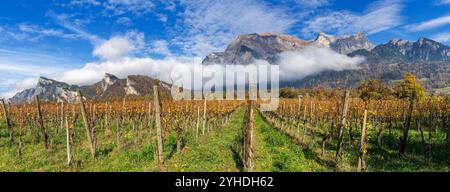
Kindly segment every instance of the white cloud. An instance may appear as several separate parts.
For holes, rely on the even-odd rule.
[[[433,19],[419,24],[415,24],[407,26],[408,30],[411,31],[422,31],[431,29],[439,27],[450,24],[450,15],[446,15],[448,16],[444,16]]]
[[[329,5],[330,1],[328,0],[296,0],[296,1],[299,5],[304,7],[307,8],[316,8],[324,6]]]
[[[0,92],[0,98],[10,98],[14,96],[17,92],[18,91],[14,90],[12,91]]]
[[[29,77],[31,78],[26,78],[16,82],[9,82],[8,87],[9,87],[8,91],[4,92],[0,92],[0,97],[9,98],[13,97],[15,94],[26,89],[28,89],[36,86],[36,85],[38,81],[38,77]]]
[[[151,46],[150,51],[154,53],[166,56],[168,56],[172,55],[172,53],[169,48],[169,43],[165,40],[157,40],[153,42],[152,42]]]
[[[127,26],[131,26],[133,22],[132,21],[129,17],[120,17],[117,21],[117,23]]]
[[[89,41],[93,44],[95,45],[103,41],[102,38],[99,37],[86,31],[79,26],[69,21],[70,17],[69,15],[65,14],[59,14],[59,15],[52,11],[48,11],[46,15],[54,19],[56,23],[68,30],[71,31],[76,34],[81,38]]]
[[[438,5],[449,5],[450,4],[450,0],[435,0],[435,4]]]
[[[115,60],[124,57],[136,48],[134,46],[127,38],[118,36],[117,37],[113,37],[107,41],[97,46],[94,50],[93,55],[97,56],[105,60]]]
[[[101,80],[105,73],[111,73],[123,79],[129,75],[147,75],[153,77],[157,77],[168,82],[170,79],[169,74],[174,67],[186,65],[193,65],[194,61],[190,60],[190,62],[180,60],[175,58],[171,58],[159,60],[148,58],[124,57],[119,59],[106,61],[86,63],[82,68],[74,69],[54,74],[48,75],[48,77],[56,80],[78,85],[86,85],[95,83]]]
[[[108,0],[108,2],[103,4],[104,7],[109,11],[116,15],[122,15],[126,13],[130,12],[138,16],[141,16],[149,13],[153,10],[154,6],[153,2],[150,0]]]
[[[163,1],[163,4],[165,4],[165,8],[163,9],[170,11],[176,11],[177,7],[176,3],[173,1]]]
[[[49,29],[43,28],[39,26],[35,25],[25,24],[26,23],[22,23],[18,25],[18,29],[22,32],[23,32],[36,35],[34,38],[38,39],[42,37],[51,36],[68,39],[72,39],[76,38],[76,35],[74,34],[65,34],[63,30]]]
[[[127,13],[131,13],[137,16],[142,16],[152,12],[155,6],[152,0],[109,0],[105,1],[91,0],[72,0],[69,4],[73,6],[83,7],[84,6],[101,6],[103,9],[102,13],[106,16],[115,16],[124,15]]]
[[[166,23],[168,20],[168,16],[164,14],[156,14],[157,17],[159,21],[164,22],[162,23]]]
[[[69,3],[72,5],[80,6],[91,5],[97,6],[101,5],[101,2],[100,2],[96,0],[73,0]]]
[[[116,60],[127,56],[131,53],[137,51],[141,51],[146,49],[145,37],[143,33],[136,31],[131,31],[121,36],[117,35],[112,37],[108,40],[98,44],[93,51],[93,55],[98,57],[104,60]]]
[[[330,11],[312,18],[304,23],[302,33],[306,36],[310,37],[319,32],[325,32],[340,35],[347,35],[359,32],[364,32],[369,35],[393,28],[400,25],[402,22],[401,12],[403,8],[403,0],[381,0],[373,3],[368,6],[364,13],[356,13],[348,11]]]
[[[65,33],[63,30],[59,29],[47,28],[37,25],[24,23],[20,23],[13,27],[9,26],[0,27],[0,40],[10,40],[12,39],[20,41],[27,41],[34,42],[46,37],[56,37],[64,39],[76,39],[78,35],[70,33]]]
[[[174,43],[178,44],[187,53],[204,56],[212,51],[217,51],[222,49],[234,38],[238,35],[259,32],[286,32],[296,21],[293,16],[287,13],[285,9],[278,7],[266,5],[263,1],[249,0],[206,0],[202,1],[186,0],[182,0],[181,3],[185,9],[183,13],[179,14],[181,20],[180,33],[185,35],[174,39]]]
[[[450,42],[450,33],[439,33],[441,34],[437,34],[431,37],[431,39],[432,39],[439,42],[443,43]]]
[[[296,52],[285,52],[280,54],[280,60],[279,64],[281,73],[280,74],[280,79],[285,80],[301,79],[308,75],[314,74],[324,70],[334,70],[339,71],[347,69],[356,69],[360,63],[364,62],[364,58],[360,57],[349,57],[345,55],[340,54],[327,48],[322,48],[311,46]]]

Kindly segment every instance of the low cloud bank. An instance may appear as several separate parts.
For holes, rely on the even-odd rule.
[[[280,80],[298,80],[303,78],[306,76],[317,73],[321,71],[327,70],[331,70],[340,71],[350,69],[357,69],[359,64],[366,60],[362,57],[351,57],[344,55],[338,53],[330,49],[326,48],[322,48],[313,46],[310,46],[300,51],[294,52],[285,52],[280,54],[279,67],[280,65]]]

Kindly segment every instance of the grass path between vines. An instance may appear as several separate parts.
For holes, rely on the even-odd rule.
[[[245,125],[245,118],[246,116],[244,108],[240,108],[230,119],[228,123],[223,128],[215,128],[209,133],[203,136],[200,136],[197,144],[191,143],[184,147],[181,153],[175,154],[171,159],[166,162],[164,171],[173,171],[190,172],[194,171],[203,172],[214,172],[218,171],[229,172],[237,172],[242,170],[241,153],[242,130]]]
[[[255,129],[254,136],[255,142],[254,155],[254,160],[255,164],[254,171],[285,172],[307,172],[330,171],[328,167],[322,165],[311,159],[307,159],[300,146],[294,143],[291,138],[270,125],[268,122],[266,122],[259,112],[255,112]]]

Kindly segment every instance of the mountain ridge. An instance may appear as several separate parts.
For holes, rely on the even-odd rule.
[[[161,87],[160,93],[162,98],[170,97],[170,89],[172,85],[163,81],[159,81],[150,77],[141,75],[130,75],[125,79],[121,79],[111,74],[106,73],[100,82],[84,86],[73,85],[40,76],[35,87],[21,91],[8,100],[14,103],[31,102],[37,94],[42,101],[47,101],[68,102],[72,103],[77,101],[77,95],[76,91],[79,89],[83,94],[83,97],[94,100],[103,100],[117,98],[122,98],[126,96],[142,96],[153,97],[153,85],[160,83]]]
[[[287,83],[291,86],[300,87],[313,87],[318,86],[335,87],[337,81],[348,86],[356,86],[363,81],[369,79],[378,79],[385,83],[393,85],[397,80],[402,79],[404,74],[410,72],[414,73],[417,77],[422,85],[429,91],[450,87],[450,47],[430,39],[422,37],[415,41],[410,41],[399,39],[394,39],[384,44],[380,44],[370,50],[357,50],[347,55],[351,57],[360,56],[366,57],[366,62],[360,65],[360,69],[355,70],[333,71],[324,71],[310,75],[298,81]]]
[[[283,85],[308,88],[317,86],[336,87],[339,82],[346,82],[345,84],[349,86],[355,86],[367,79],[379,79],[386,83],[391,84],[397,80],[401,79],[406,72],[414,72],[428,90],[450,87],[450,47],[430,39],[423,37],[414,42],[400,39],[393,39],[386,43],[375,46],[363,33],[358,33],[343,37],[337,37],[323,33],[319,33],[317,37],[311,40],[302,40],[295,37],[269,33],[240,35],[226,48],[224,52],[218,52],[210,54],[203,60],[202,64],[207,65],[215,64],[228,65],[246,65],[250,64],[256,60],[264,60],[272,64],[277,64],[278,54],[287,51],[296,51],[300,50],[306,46],[314,46],[328,48],[340,54],[352,57],[361,56],[366,58],[366,61],[360,64],[359,69],[355,69],[339,71],[328,70],[308,75],[300,80],[294,80],[290,82],[280,82]],[[266,40],[269,36],[270,40]]]
[[[278,55],[283,52],[290,51],[299,51],[308,46],[315,46],[329,48],[341,54],[346,54],[361,49],[371,50],[374,46],[363,33],[358,33],[354,35],[339,38],[321,32],[316,38],[309,40],[303,40],[293,36],[275,33],[257,33],[242,35],[240,35],[228,45],[224,52],[214,52],[206,56],[202,62],[203,65],[220,64],[243,65],[247,65],[259,60],[265,60],[274,65],[279,60]]]

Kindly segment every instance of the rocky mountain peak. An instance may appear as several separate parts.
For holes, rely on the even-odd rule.
[[[420,37],[417,42],[417,43],[421,45],[431,41],[432,40],[427,39],[424,37]]]
[[[411,42],[406,40],[400,39],[395,39],[391,40],[387,43],[395,46],[403,46],[411,44]]]
[[[203,61],[202,63],[206,65],[213,64],[218,64],[245,65],[250,64],[258,60],[264,60],[270,63],[276,62],[278,58],[278,54],[285,51],[291,51],[303,48],[303,46],[311,43],[311,41],[304,41],[292,36],[280,34],[272,33],[254,33],[252,34],[240,35],[233,41],[227,47],[224,52],[217,52],[209,54]]]
[[[421,37],[421,39],[420,37],[416,43],[419,46],[429,46],[436,49],[443,47],[444,47],[444,45],[433,40],[427,38]]]
[[[119,78],[111,74],[107,73],[105,73],[103,80],[103,81],[108,82],[114,82],[118,80],[119,80]]]
[[[318,36],[315,38],[314,42],[319,46],[327,47],[329,48],[332,43],[336,42],[337,38],[334,36],[326,34],[327,33],[320,32]]]
[[[119,78],[111,74],[107,73],[105,73],[105,75],[101,82],[101,87],[103,91],[103,92],[107,90],[109,86],[113,85],[115,83],[119,80]]]
[[[363,32],[359,32],[354,35],[355,39],[358,39],[367,38]]]
[[[44,86],[56,83],[59,83],[54,80],[52,80],[42,76],[40,76],[38,80],[38,85]]]
[[[77,95],[76,90],[80,89],[84,97],[90,99],[102,99],[121,98],[127,96],[152,96],[153,92],[153,87],[155,80],[149,77],[140,75],[131,75],[124,79],[120,79],[113,75],[106,73],[102,80],[92,85],[82,86],[70,85],[66,83],[60,82],[44,77],[40,77],[36,86],[18,93],[9,100],[14,103],[31,102],[36,95],[38,95],[42,101],[75,102],[77,101]],[[170,89],[172,85],[165,82],[161,82],[162,85],[161,90],[162,97],[166,98],[170,98]]]
[[[361,49],[370,51],[371,50],[375,47],[364,34],[364,33],[360,32],[359,33],[345,37],[337,39],[331,46],[332,49],[339,53],[344,54],[346,55],[358,50],[362,50]]]
[[[24,102],[29,102],[33,100],[34,96],[38,95],[42,101],[60,101],[71,102],[76,100],[76,94],[75,90],[78,88],[76,86],[72,86],[66,83],[61,82],[57,81],[44,77],[39,77],[38,81],[35,87],[23,91],[17,94],[12,98],[10,100],[17,103]]]
[[[416,62],[443,62],[450,61],[450,47],[444,45],[433,40],[421,37],[415,42],[413,42],[401,39],[391,39],[388,43],[379,45],[372,51],[379,59],[393,61]]]
[[[39,89],[59,88],[66,88],[70,87],[70,85],[66,83],[61,82],[51,79],[44,77],[40,76],[42,77],[39,77],[38,82],[36,88]]]

